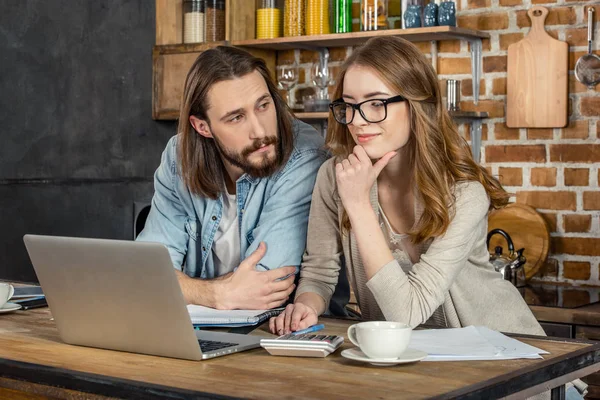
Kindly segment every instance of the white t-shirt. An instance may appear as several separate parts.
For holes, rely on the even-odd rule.
[[[239,228],[237,210],[236,195],[231,195],[224,192],[223,199],[223,205],[222,216],[216,233],[214,239],[212,248],[213,260],[215,268],[215,276],[222,276],[232,271],[239,266],[240,260],[240,245]]]

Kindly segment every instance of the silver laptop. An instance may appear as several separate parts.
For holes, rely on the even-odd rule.
[[[219,332],[194,330],[168,251],[164,245],[156,243],[32,235],[24,235],[24,242],[62,339],[65,343],[93,347],[192,360],[206,359],[258,347],[260,338],[247,335]]]

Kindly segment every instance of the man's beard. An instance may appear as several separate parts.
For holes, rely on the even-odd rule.
[[[213,136],[216,146],[223,158],[249,175],[255,178],[262,178],[270,176],[279,168],[280,151],[279,148],[279,139],[275,136],[270,136],[259,139],[255,139],[253,143],[238,153],[232,150],[227,148],[218,140],[216,136]],[[273,145],[275,150],[275,157],[271,159],[267,157],[269,153],[259,154],[263,158],[256,163],[250,162],[249,156],[255,151],[264,146]]]

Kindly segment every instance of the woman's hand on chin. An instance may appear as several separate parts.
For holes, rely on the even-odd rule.
[[[371,160],[362,146],[356,145],[353,150],[353,153],[341,162],[336,165],[336,177],[338,193],[346,210],[350,213],[352,208],[369,206],[370,202],[369,198],[370,190],[379,175],[388,163],[398,152],[393,151],[387,153],[373,165]]]

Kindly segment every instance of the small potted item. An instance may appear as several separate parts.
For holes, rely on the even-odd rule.
[[[454,1],[444,1],[439,5],[438,18],[438,26],[456,26],[456,9]]]
[[[404,15],[405,28],[418,28],[422,26],[421,21],[421,6],[418,4],[412,4],[408,5]]]
[[[433,1],[432,1],[424,7],[424,18],[423,25],[426,27],[430,27],[437,26],[438,20],[438,5]]]

